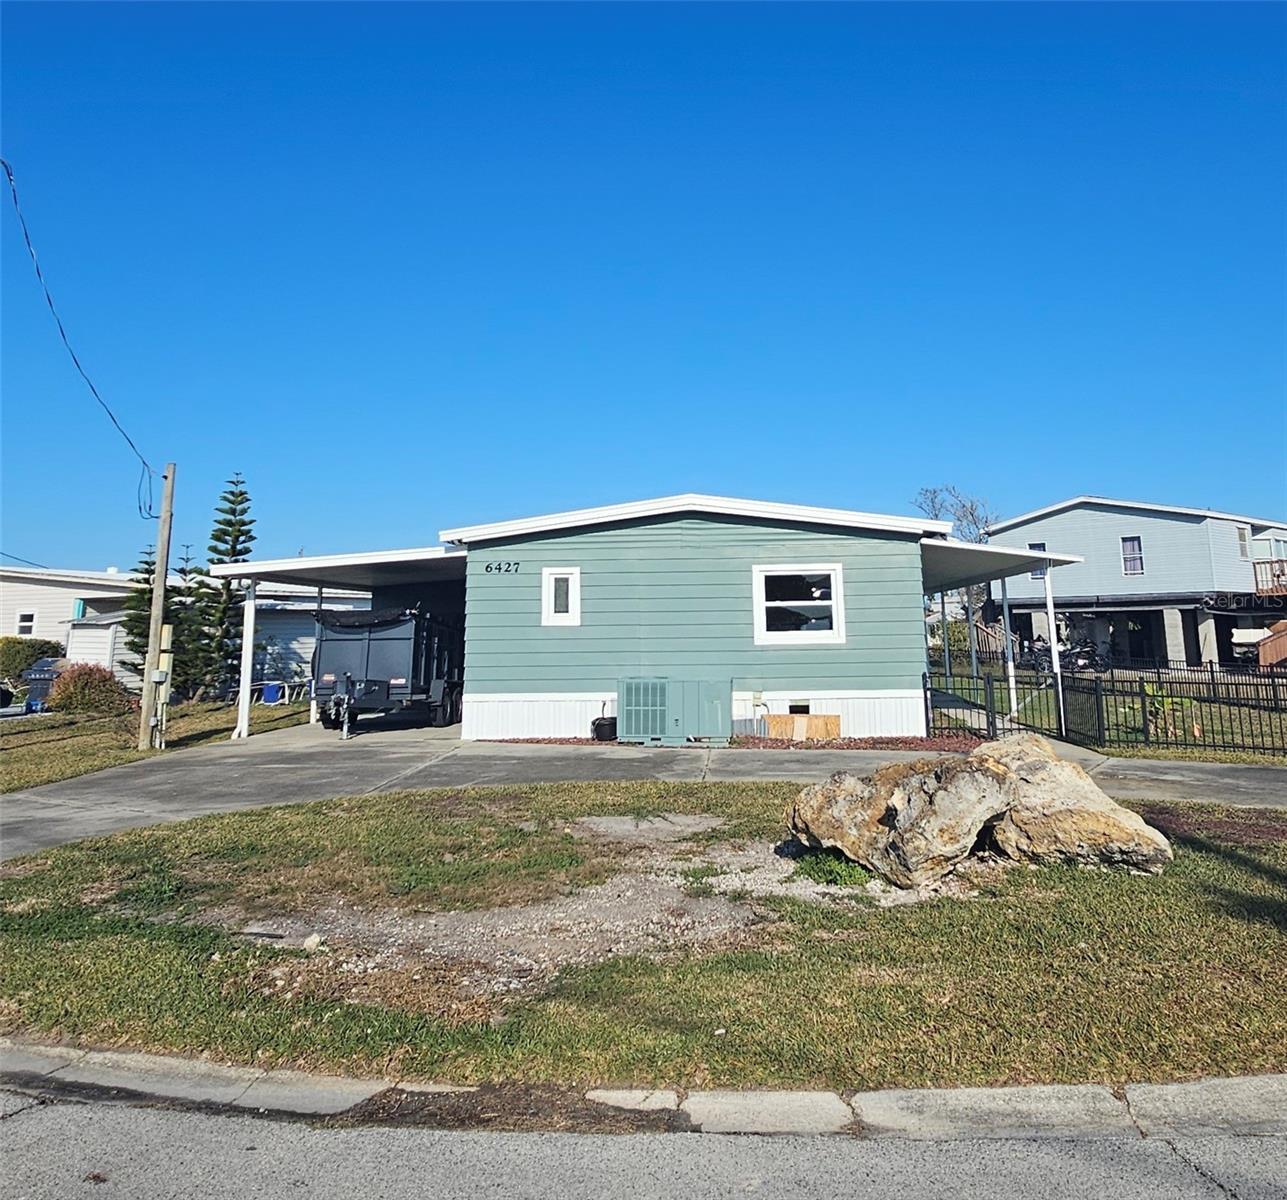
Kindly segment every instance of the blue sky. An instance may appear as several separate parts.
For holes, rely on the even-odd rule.
[[[1008,515],[1083,491],[1271,515],[1287,512],[1285,8],[1271,5],[530,5],[4,4],[3,140],[47,274],[82,360],[152,462],[179,461],[176,541],[204,545],[220,481],[237,469],[250,481],[264,556],[432,544],[440,527],[689,490],[905,513],[920,485],[953,482]],[[52,566],[128,566],[154,532],[134,511],[135,466],[69,366],[38,293],[10,211],[3,213],[3,548]]]

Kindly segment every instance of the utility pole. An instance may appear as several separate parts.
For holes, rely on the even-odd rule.
[[[172,462],[166,465],[163,477],[164,483],[158,533],[156,560],[152,590],[149,632],[143,679],[143,688],[138,743],[138,750],[148,750],[152,744],[152,726],[156,715],[158,687],[156,676],[159,670],[173,510],[173,499],[176,468]]]

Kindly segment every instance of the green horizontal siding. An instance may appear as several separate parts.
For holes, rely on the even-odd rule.
[[[467,564],[466,689],[469,693],[614,691],[621,676],[640,674],[732,679],[737,690],[913,688],[919,686],[924,654],[919,540],[912,536],[791,527],[727,518],[684,517],[530,537],[470,547]],[[839,646],[756,646],[754,642],[752,566],[834,562],[844,566],[846,644]],[[544,567],[581,568],[581,626],[541,626],[541,574]],[[487,563],[519,563],[517,572],[487,572]]]

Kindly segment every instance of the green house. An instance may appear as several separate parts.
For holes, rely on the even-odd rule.
[[[465,643],[462,738],[588,737],[594,718],[621,715],[622,694],[658,697],[630,681],[661,685],[669,704],[689,698],[666,732],[674,737],[723,737],[747,729],[767,713],[835,714],[846,737],[924,735],[925,596],[1059,561],[1060,556],[954,542],[945,521],[684,493],[664,498],[444,530],[438,548],[238,564],[219,573],[370,590],[374,609],[425,598],[434,610],[464,617]]]

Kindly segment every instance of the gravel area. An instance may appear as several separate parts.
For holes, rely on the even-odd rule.
[[[359,1002],[383,992],[436,985],[428,1003],[437,1011],[473,1014],[472,998],[500,999],[545,987],[559,971],[621,955],[664,953],[681,947],[726,945],[774,918],[771,910],[755,902],[774,897],[847,905],[875,896],[794,876],[801,848],[795,842],[701,843],[691,840],[719,828],[719,819],[678,813],[649,818],[590,816],[575,823],[577,835],[633,846],[624,870],[606,882],[533,903],[475,911],[420,912],[359,908],[339,900],[308,913],[286,912],[250,921],[227,909],[204,917],[237,928],[247,938],[312,952],[304,966],[274,969],[264,987],[313,992],[324,982],[327,991]]]

